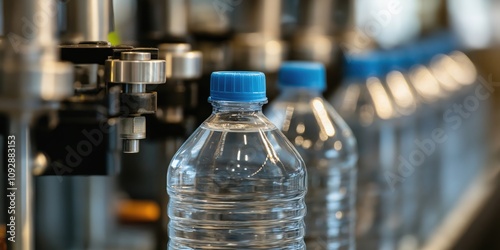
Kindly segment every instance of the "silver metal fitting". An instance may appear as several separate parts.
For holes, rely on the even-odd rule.
[[[165,83],[165,70],[166,64],[164,60],[151,60],[151,54],[146,52],[122,52],[120,59],[110,59],[106,61],[106,80],[113,83],[132,84],[161,84]]]
[[[120,117],[120,136],[123,140],[123,153],[139,153],[139,139],[146,139],[146,118],[140,114],[153,113],[156,109],[156,93],[148,93],[146,89],[146,84],[163,84],[166,80],[166,64],[165,60],[152,60],[150,52],[134,51],[128,51],[120,53],[120,59],[110,59],[106,61],[106,82],[122,84],[122,105],[125,117]],[[130,106],[127,100],[134,100],[135,106]]]
[[[146,118],[143,116],[137,116],[135,117],[124,117],[120,118],[120,136],[123,140],[123,153],[139,153],[139,139],[146,139]]]
[[[135,117],[123,117],[120,119],[120,123],[121,127],[120,136],[124,139],[142,139],[146,138],[146,120],[144,116],[137,116]]]
[[[202,61],[203,59],[201,51],[192,51],[190,45],[185,43],[166,43],[159,45],[159,58],[166,60],[166,66],[165,70],[167,79],[177,79],[182,80],[195,79],[201,77],[202,73]]]

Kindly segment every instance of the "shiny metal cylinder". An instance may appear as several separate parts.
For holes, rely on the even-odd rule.
[[[146,85],[144,84],[125,84],[124,88],[123,89],[124,93],[142,93],[146,92]]]
[[[241,5],[236,7],[238,12],[236,22],[236,28],[238,33],[260,33],[271,39],[272,38],[279,39],[281,32],[281,20],[282,0],[242,0]]]
[[[150,53],[136,52],[122,52],[121,55],[121,60],[129,60],[144,61],[151,60],[151,55]]]
[[[108,82],[128,84],[163,84],[165,81],[165,60],[149,60],[150,56],[150,53],[138,52],[124,52],[122,55],[122,59],[110,59],[106,61],[106,78]]]
[[[143,116],[136,116],[134,117],[121,117],[120,120],[120,137],[124,139],[142,139],[146,138],[146,118]]]
[[[139,139],[146,139],[146,118],[143,116],[138,116],[134,117],[120,117],[120,136],[123,140],[123,153],[139,153]]]
[[[15,109],[19,108],[26,109],[37,109],[40,101],[55,101],[60,100],[73,94],[73,67],[68,63],[52,61],[43,61],[36,63],[22,63],[21,61],[31,59],[26,59],[15,56],[10,56],[0,60],[0,110],[4,109],[2,103],[9,102],[23,102],[23,106],[13,106],[6,109]]]
[[[106,74],[105,78],[107,82],[123,84],[123,95],[134,93],[146,93],[146,84],[164,84],[166,80],[165,70],[166,72],[166,65],[165,60],[151,60],[151,53],[147,52],[130,51],[128,52],[122,52],[119,59],[110,59],[106,61]],[[146,138],[146,118],[143,116],[134,116],[120,117],[120,138],[123,139],[123,153],[139,153],[139,140]],[[156,102],[155,107],[156,110]]]
[[[21,0],[19,1],[4,1],[4,13],[6,41],[2,44],[0,56],[0,110],[16,108],[27,109],[36,109],[39,102],[43,100],[47,101],[60,100],[73,94],[72,75],[73,67],[68,63],[58,62],[59,56],[55,34],[55,19],[57,11],[56,0]],[[11,103],[13,107],[5,107],[7,101]],[[13,102],[23,102],[22,105],[12,103]]]
[[[184,80],[200,78],[202,74],[202,66],[203,60],[201,51],[191,51],[191,47],[189,44],[181,43],[174,43],[170,44],[159,44],[159,58],[166,60],[166,67],[165,71],[167,79],[175,79]]]
[[[83,41],[108,41],[108,35],[113,29],[113,12],[112,0],[72,0],[66,2],[67,10],[66,18],[67,28],[62,42],[76,43]]]
[[[135,139],[124,139],[123,142],[123,153],[136,153],[140,152],[140,145],[139,140]]]
[[[7,193],[9,201],[9,206],[13,205],[11,197],[14,199],[15,214],[8,214],[15,217],[15,242],[7,241],[7,249],[18,250],[30,250],[34,249],[34,188],[32,168],[33,166],[33,155],[31,146],[30,129],[30,123],[32,114],[28,113],[21,113],[17,115],[12,114],[9,119],[9,133],[6,138],[13,136],[15,144],[15,176],[13,180],[13,186],[7,185]],[[9,234],[7,231],[7,238]]]
[[[17,1],[3,1],[4,7],[3,6],[4,32],[7,38],[4,44],[4,56],[12,60],[21,60],[24,62],[37,62],[45,60],[57,60],[58,56],[57,49],[57,43],[55,39],[56,29],[55,23],[57,11],[57,5],[55,0],[49,0],[45,1],[37,0],[21,0]]]

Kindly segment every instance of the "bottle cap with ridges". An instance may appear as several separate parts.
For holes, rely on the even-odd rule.
[[[321,63],[301,61],[284,62],[279,71],[279,77],[278,81],[280,87],[298,87],[321,90],[322,92],[326,87],[326,83],[325,68]]]
[[[264,73],[255,71],[219,71],[211,73],[210,88],[210,101],[222,101],[245,102],[259,102],[267,100],[266,93],[266,81]]]

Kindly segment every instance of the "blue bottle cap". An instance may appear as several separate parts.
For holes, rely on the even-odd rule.
[[[421,54],[418,50],[418,46],[417,43],[410,43],[410,44],[403,47],[401,49],[400,53],[402,58],[402,62],[401,62],[404,69],[409,70],[414,66],[420,64],[423,60]]]
[[[411,64],[409,65],[407,57],[407,55],[405,52],[404,48],[400,47],[396,48],[384,51],[385,63],[386,70],[387,72],[394,71],[406,72],[407,71],[411,68]]]
[[[362,79],[366,79],[370,77],[384,77],[386,73],[387,69],[384,65],[383,56],[378,52],[369,52],[369,53],[353,55],[345,55],[344,76],[347,80],[349,78]]]
[[[290,61],[282,64],[279,71],[278,82],[280,87],[299,87],[318,90],[322,91],[326,89],[326,84],[325,67],[321,63],[301,61]]]
[[[381,55],[382,57],[382,61],[381,63],[384,71],[388,73],[389,72],[393,70],[397,70],[398,66],[398,56],[395,50],[391,49],[386,49],[388,50],[380,50]]]
[[[259,102],[267,100],[266,93],[266,81],[264,73],[253,71],[220,71],[211,73],[210,88],[210,95],[209,100],[218,101],[247,102]]]

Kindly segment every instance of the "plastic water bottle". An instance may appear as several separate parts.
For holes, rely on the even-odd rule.
[[[435,56],[428,67],[446,92],[446,102],[442,109],[442,113],[448,139],[445,145],[442,168],[442,191],[443,195],[442,214],[446,213],[451,209],[468,187],[472,181],[485,164],[486,127],[491,93],[491,88],[484,80],[479,78],[474,65],[464,53],[456,51],[458,47],[454,37],[447,33],[439,33],[432,36],[428,41],[435,49]]]
[[[322,64],[309,62],[289,62],[283,64],[280,69],[278,83],[282,93],[271,103],[266,111],[266,115],[287,137],[294,144],[306,163],[308,175],[308,193],[306,197],[308,212],[305,218],[306,226],[306,234],[305,241],[308,249],[355,249],[355,208],[356,170],[357,154],[356,141],[349,127],[333,108],[321,95],[326,86],[325,75],[325,70]]]
[[[424,240],[430,236],[432,231],[439,222],[449,211],[452,205],[456,202],[463,187],[467,186],[463,174],[467,161],[467,150],[463,151],[468,143],[464,141],[466,133],[472,133],[464,131],[464,126],[456,126],[453,121],[448,118],[454,116],[453,106],[461,103],[461,96],[464,91],[460,83],[454,79],[454,74],[461,74],[457,71],[450,75],[447,69],[451,66],[456,68],[456,65],[447,54],[453,50],[448,42],[441,41],[436,37],[432,36],[420,42],[423,49],[428,51],[426,61],[422,62],[420,67],[426,67],[432,75],[433,80],[440,89],[440,93],[439,100],[435,103],[440,106],[433,109],[439,116],[439,122],[437,127],[443,130],[446,139],[441,145],[439,167],[431,173],[434,177],[440,178],[438,187],[439,199],[437,206],[428,207],[427,212],[423,220],[422,235]],[[430,132],[428,136],[430,138]]]
[[[471,115],[466,118],[467,125],[465,131],[470,131],[473,133],[464,133],[465,139],[470,144],[465,147],[470,168],[465,174],[472,178],[476,176],[487,164],[486,160],[488,149],[488,127],[490,115],[493,88],[486,79],[479,77],[476,67],[466,54],[460,51],[454,51],[448,54],[449,58],[455,62],[458,68],[448,67],[448,73],[455,76],[457,80],[461,85],[463,90],[460,103],[464,106],[465,111]],[[457,68],[460,70],[461,74],[454,73]]]
[[[402,191],[399,185],[397,155],[398,157],[397,121],[398,114],[390,93],[387,91],[384,81],[387,71],[383,66],[383,57],[378,53],[368,53],[368,54],[348,56],[345,68],[344,81],[341,87],[334,95],[331,100],[335,108],[344,119],[352,130],[358,142],[359,161],[358,166],[357,195],[357,212],[356,241],[357,249],[395,249],[398,236],[401,232],[400,200]]]
[[[267,102],[266,94],[265,75],[259,72],[215,72],[211,75],[210,100],[213,106],[213,113],[187,140],[173,157],[168,170],[167,188],[170,198],[168,212],[170,218],[169,231],[169,249],[305,249],[304,236],[304,218],[306,211],[304,198],[307,190],[307,181],[305,165],[299,153],[280,131],[262,114],[262,105]]]

